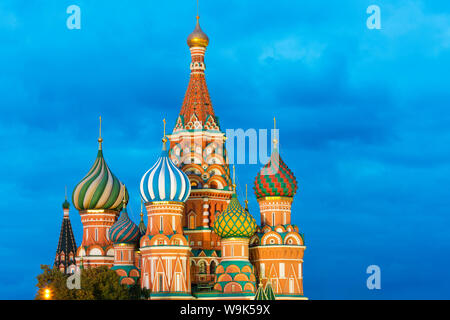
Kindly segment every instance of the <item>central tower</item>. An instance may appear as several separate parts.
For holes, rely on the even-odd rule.
[[[189,236],[189,244],[192,248],[191,267],[193,284],[204,283],[212,283],[214,279],[215,268],[218,264],[218,256],[220,256],[220,239],[214,232],[212,227],[216,217],[227,207],[232,195],[230,173],[226,151],[224,147],[225,135],[220,129],[218,118],[215,115],[208,90],[205,77],[205,52],[210,40],[200,27],[199,16],[194,30],[186,40],[191,52],[190,79],[183,103],[172,134],[168,137],[170,141],[170,159],[188,176],[192,189],[183,212],[182,223],[185,234]]]

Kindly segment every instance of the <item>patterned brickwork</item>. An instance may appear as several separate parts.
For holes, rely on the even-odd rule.
[[[269,196],[278,196],[293,197],[297,190],[297,182],[292,172],[282,160],[277,150],[275,148],[270,160],[261,170],[255,178],[255,183],[254,190],[257,198]]]

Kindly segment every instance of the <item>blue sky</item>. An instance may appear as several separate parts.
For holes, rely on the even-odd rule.
[[[450,2],[409,0],[271,1],[203,0],[200,4],[201,26],[211,39],[206,58],[208,84],[214,107],[223,128],[271,128],[273,115],[278,119],[282,157],[299,180],[299,190],[293,205],[293,220],[305,234],[307,248],[304,259],[304,291],[312,299],[450,299],[450,237],[448,230],[450,223],[450,150],[450,85],[447,77],[450,66]],[[87,172],[96,157],[99,114],[103,117],[104,154],[110,168],[129,189],[131,218],[138,220],[139,204],[138,183],[143,173],[153,164],[160,150],[161,120],[165,116],[171,129],[179,112],[188,81],[190,57],[185,37],[195,28],[196,1],[51,1],[1,0],[0,5],[0,145],[0,192],[3,196],[0,230],[0,299],[33,299],[39,264],[52,264],[60,230],[65,184],[71,190]],[[367,290],[366,285],[366,267],[373,264],[381,267],[381,290]],[[68,30],[66,8],[72,4],[80,5],[82,13],[81,30]],[[366,8],[372,4],[380,5],[382,30],[368,30]],[[245,183],[252,185],[259,165],[239,165],[237,171],[241,191]],[[81,225],[78,213],[71,208],[71,219],[77,243],[81,242]],[[256,198],[250,197],[250,208],[255,217],[259,217]]]

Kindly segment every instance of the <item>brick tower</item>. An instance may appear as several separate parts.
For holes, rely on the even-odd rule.
[[[141,285],[150,290],[150,299],[192,299],[191,292],[190,265],[189,260],[191,254],[188,239],[183,232],[182,222],[185,202],[190,192],[190,185],[188,177],[170,160],[166,147],[166,136],[163,141],[164,145],[162,153],[156,163],[142,177],[140,185],[140,193],[146,207],[148,220],[146,234],[140,239],[140,253],[142,257],[141,275]]]
[[[261,219],[261,225],[255,234],[250,240],[250,260],[255,267],[259,282],[265,287],[272,286],[277,299],[306,299],[303,294],[303,258],[305,247],[303,234],[300,234],[297,226],[291,224],[291,205],[297,189],[297,182],[293,174],[280,157],[277,147],[277,141],[274,139],[274,148],[270,160],[261,170],[256,177],[254,190],[260,207]]]
[[[66,273],[71,273],[75,272],[76,268],[75,258],[77,247],[70,220],[69,215],[69,211],[70,205],[67,199],[67,194],[66,198],[62,206],[63,208],[63,219],[61,227],[60,235],[56,252],[54,267],[58,268],[61,272]]]
[[[72,199],[74,205],[79,211],[83,228],[83,238],[81,246],[78,248],[76,261],[78,265],[81,257],[83,257],[83,267],[93,267],[105,265],[111,267],[114,261],[114,250],[108,234],[109,228],[116,222],[123,204],[122,202],[125,197],[127,203],[129,197],[126,188],[110,170],[103,156],[101,132],[101,126],[100,129],[99,146],[96,160],[87,174],[75,188],[73,192]]]
[[[207,35],[201,30],[197,16],[197,23],[193,32],[188,36],[187,43],[191,51],[190,79],[181,110],[172,133],[169,137],[170,143],[170,156],[173,162],[188,176],[192,189],[183,211],[182,224],[185,234],[189,236],[189,244],[192,248],[192,280],[194,284],[208,283],[213,284],[215,267],[219,264],[218,257],[220,253],[220,239],[213,231],[212,227],[216,216],[225,209],[232,195],[229,170],[226,152],[224,147],[225,137],[219,126],[218,119],[215,115],[208,90],[205,77],[205,52],[209,42]]]
[[[120,284],[131,285],[136,283],[140,276],[140,271],[138,267],[136,267],[136,258],[137,246],[140,236],[140,232],[138,226],[129,218],[126,207],[125,200],[120,218],[116,222],[109,230],[109,239],[113,242],[114,252],[114,264],[111,269],[116,271],[116,272],[120,277]]]
[[[214,289],[219,292],[216,299],[253,299],[256,291],[256,280],[254,272],[254,267],[249,260],[249,238],[256,232],[256,221],[248,211],[242,207],[234,190],[230,203],[225,210],[216,219],[214,225],[214,230],[221,238],[221,261],[216,270]]]

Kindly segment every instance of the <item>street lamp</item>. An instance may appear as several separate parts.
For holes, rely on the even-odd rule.
[[[47,287],[44,291],[44,299],[46,300],[50,300],[51,298],[51,290],[48,288]]]

